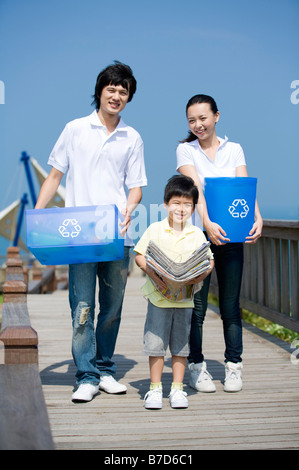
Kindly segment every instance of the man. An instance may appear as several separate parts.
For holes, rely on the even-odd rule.
[[[64,129],[52,151],[48,163],[53,167],[41,189],[36,208],[44,208],[56,192],[63,176],[67,171],[66,188],[66,206],[70,207],[109,204],[116,204],[124,215],[122,233],[126,234],[130,221],[130,215],[142,198],[142,187],[147,185],[144,162],[142,139],[136,130],[126,125],[120,116],[121,112],[132,98],[136,90],[136,81],[129,66],[116,61],[113,65],[108,66],[98,75],[95,88],[94,101],[96,109],[91,115],[69,122]],[[69,269],[69,295],[73,328],[72,351],[77,370],[76,374],[78,387],[72,397],[73,402],[83,402],[90,401],[99,389],[112,393],[125,393],[127,389],[125,385],[118,383],[114,378],[116,366],[112,360],[119,328],[124,292],[127,278],[130,244],[129,237],[126,236],[124,260],[79,264],[70,264]],[[98,316],[96,330],[94,326],[95,295],[97,277],[99,281],[99,299],[100,311]],[[129,191],[126,197],[125,185]]]

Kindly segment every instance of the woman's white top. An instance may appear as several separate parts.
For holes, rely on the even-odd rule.
[[[224,139],[217,137],[220,143],[219,147],[218,147],[214,162],[210,160],[200,145],[198,139],[191,142],[182,143],[178,145],[176,153],[177,157],[177,170],[184,165],[192,165],[195,167],[201,181],[204,190],[205,178],[208,177],[232,177],[236,176],[236,168],[246,164],[244,153],[242,147],[237,143],[229,142],[227,137]]]

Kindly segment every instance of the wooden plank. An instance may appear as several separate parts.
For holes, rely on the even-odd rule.
[[[275,220],[267,220],[267,219],[263,221],[264,223],[262,235],[264,237],[276,238],[280,239],[293,240],[299,240],[299,221]]]
[[[280,276],[281,272],[281,268],[280,247],[280,240],[278,239],[274,239],[273,242],[273,251],[272,255],[273,265],[273,306],[276,311],[281,312],[281,280]],[[252,298],[253,302],[254,301],[256,300]]]
[[[40,380],[38,368],[36,365],[0,365],[0,450],[54,450],[54,445],[51,435],[49,422]]]
[[[258,265],[257,272],[257,302],[261,304],[264,304],[264,297],[265,293],[264,284],[264,271],[263,266],[264,266],[263,262],[264,258],[264,241],[262,238],[258,240],[257,245],[257,261]]]
[[[282,284],[281,288],[282,294],[282,313],[288,316],[290,315],[290,275],[289,240],[281,240],[281,272]]]
[[[204,326],[204,349],[207,365],[214,378],[217,393],[209,394],[198,393],[188,386],[189,370],[185,373],[184,388],[188,394],[189,408],[185,410],[172,410],[169,404],[168,395],[172,380],[170,355],[166,357],[162,380],[163,386],[163,410],[150,412],[143,407],[143,398],[149,387],[148,359],[142,354],[143,329],[146,311],[146,302],[139,290],[145,278],[131,276],[128,280],[121,325],[115,355],[117,366],[116,379],[128,386],[128,394],[119,396],[100,392],[91,402],[84,404],[73,404],[71,400],[76,371],[71,356],[71,341],[72,331],[67,292],[57,292],[48,296],[28,296],[28,303],[32,325],[39,333],[39,365],[42,383],[55,445],[57,449],[101,449],[106,451],[137,450],[158,450],[227,449],[299,449],[299,381],[298,366],[293,365],[290,360],[291,346],[278,339],[274,339],[250,326],[244,325],[244,346],[243,391],[231,395],[223,391],[224,369],[224,345],[222,323],[216,309],[209,308]]]
[[[299,276],[298,269],[299,271],[298,252],[298,242],[292,241],[290,243],[290,252],[291,274],[291,304],[292,318],[298,320],[299,320]]]

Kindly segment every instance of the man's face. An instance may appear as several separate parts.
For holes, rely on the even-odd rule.
[[[100,102],[100,107],[101,111],[109,114],[116,115],[120,113],[125,107],[128,101],[129,97],[129,91],[120,85],[114,85],[110,84],[104,87],[102,91]]]

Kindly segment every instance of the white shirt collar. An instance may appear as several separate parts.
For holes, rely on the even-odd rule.
[[[218,148],[222,147],[224,145],[228,142],[228,138],[226,135],[224,139],[220,137],[217,136],[217,140],[218,139],[220,143]],[[193,146],[198,147],[203,151],[199,143],[198,139],[195,140],[190,142]]]
[[[195,230],[194,226],[187,221],[186,220],[181,236],[184,236],[189,233],[193,233]],[[170,226],[168,217],[167,217],[161,221],[162,223],[162,225],[165,231],[172,232],[173,229]]]
[[[90,121],[93,126],[101,127],[105,127],[105,125],[101,122],[99,118],[96,110],[94,110],[92,114],[90,116]],[[116,131],[127,131],[128,127],[120,116],[120,120],[115,130]]]

